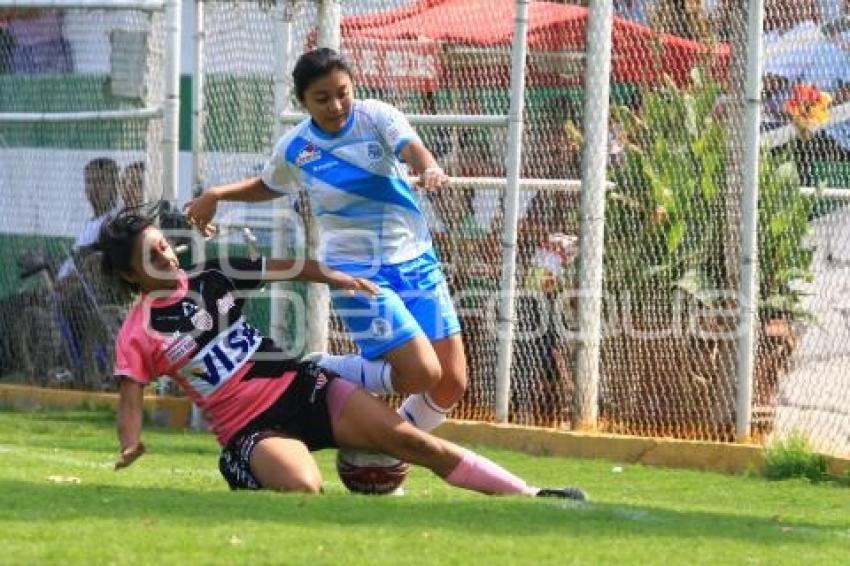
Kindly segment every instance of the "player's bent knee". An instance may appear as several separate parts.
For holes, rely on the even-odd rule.
[[[429,390],[438,384],[442,379],[442,370],[439,365],[431,364],[425,364],[415,368],[394,368],[394,375],[393,380],[398,391],[405,394],[423,393]]]
[[[318,494],[322,492],[322,482],[321,477],[308,473],[302,474],[289,474],[282,476],[270,478],[265,481],[261,479],[261,483],[264,488],[284,492],[298,492],[310,494]]]
[[[428,364],[421,369],[418,376],[421,388],[420,391],[427,391],[439,383],[443,378],[442,368],[436,364]]]
[[[468,384],[467,372],[464,370],[456,370],[444,371],[440,383],[448,392],[455,393],[459,399],[466,391]]]
[[[320,493],[322,489],[322,478],[319,470],[304,444],[296,440],[285,438],[268,438],[260,442],[256,447],[250,457],[250,466],[252,474],[263,488],[278,491],[294,491],[308,493]]]

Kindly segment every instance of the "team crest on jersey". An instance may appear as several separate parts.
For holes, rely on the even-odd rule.
[[[196,313],[192,315],[190,319],[193,325],[197,330],[206,331],[212,330],[213,326],[213,319],[211,314],[204,309],[198,309]]]
[[[233,295],[229,292],[228,292],[217,300],[217,309],[219,314],[224,314],[230,311],[235,305],[235,301]]]
[[[392,330],[390,322],[383,318],[374,318],[371,324],[371,332],[374,337],[379,338],[388,338],[391,334]]]
[[[378,143],[369,143],[367,147],[367,153],[370,160],[376,161],[382,159],[384,154],[382,146]]]
[[[308,143],[297,156],[295,162],[296,166],[301,167],[309,163],[317,160],[321,158],[322,154],[320,149],[311,143]]]
[[[193,315],[197,311],[199,307],[191,301],[183,301],[181,305],[183,312],[183,316],[189,316]]]

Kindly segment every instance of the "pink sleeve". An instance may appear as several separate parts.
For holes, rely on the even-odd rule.
[[[128,331],[126,325],[118,335],[116,341],[116,355],[114,374],[118,376],[125,376],[139,383],[146,385],[152,381],[154,376],[149,363],[149,353],[146,348],[146,342],[144,334],[140,334]]]

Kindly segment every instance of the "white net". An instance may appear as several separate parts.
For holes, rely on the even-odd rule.
[[[87,250],[97,236],[98,218],[121,203],[161,196],[160,120],[127,119],[104,121],[71,119],[55,122],[0,122],[0,256],[5,267],[0,278],[0,324],[2,331],[0,370],[4,377],[41,385],[103,388],[111,385],[113,337],[122,309],[97,279]],[[163,15],[130,10],[0,10],[0,113],[66,114],[140,109],[162,103]]]
[[[815,448],[838,454],[850,454],[850,381],[848,377],[848,327],[846,319],[847,244],[848,215],[844,205],[850,183],[850,107],[847,103],[850,74],[850,14],[842,2],[802,3],[766,6],[764,58],[764,144],[776,158],[794,165],[797,175],[793,180],[794,186],[816,188],[816,198],[805,201],[808,225],[797,215],[782,214],[782,204],[775,194],[764,194],[767,209],[772,212],[767,229],[776,234],[779,245],[762,252],[763,270],[771,269],[776,274],[793,273],[793,304],[781,306],[791,311],[794,324],[789,339],[790,358],[787,370],[775,384],[775,434],[781,436],[797,433],[806,436]],[[806,251],[801,253],[795,242],[805,232]]]
[[[742,133],[747,19],[740,2],[615,2],[609,128],[604,288],[599,428],[614,432],[718,440],[735,438],[737,293],[740,286]],[[846,357],[842,306],[844,216],[837,194],[849,183],[843,133],[849,114],[843,102],[850,74],[843,9],[790,2],[768,2],[765,26],[765,95],[758,223],[759,270],[752,428],[756,437],[801,430],[821,449],[848,452]],[[568,428],[575,415],[576,294],[587,282],[578,281],[579,185],[583,124],[606,116],[583,116],[585,89],[587,8],[565,3],[531,1],[522,177],[529,180],[521,189],[518,234],[518,292],[509,417],[512,422]],[[410,114],[507,114],[514,5],[511,0],[343,0],[340,45],[354,66],[358,98],[378,97]],[[469,365],[469,390],[454,417],[493,419],[497,344],[495,319],[501,269],[506,127],[417,126],[420,135],[450,175],[464,179],[422,200],[462,323]],[[274,14],[282,3],[205,3],[205,124],[203,137],[205,186],[257,174],[274,139]],[[317,43],[323,25],[316,2],[293,2],[293,58]],[[331,350],[352,351],[338,319],[332,318]],[[239,222],[268,219],[271,206],[239,207]],[[303,227],[294,222],[287,241],[303,243]],[[806,196],[800,187],[831,187],[837,191]],[[289,336],[304,334],[305,320],[292,320]]]

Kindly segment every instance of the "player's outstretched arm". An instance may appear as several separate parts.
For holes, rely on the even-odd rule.
[[[400,152],[402,159],[409,164],[413,173],[419,176],[418,185],[427,190],[439,189],[448,183],[449,179],[432,154],[424,145],[416,141],[411,141]]]
[[[145,447],[141,440],[141,435],[143,412],[143,403],[144,385],[122,376],[120,383],[118,417],[117,421],[118,435],[121,448],[119,456],[115,463],[116,470],[129,466],[144,453]]]
[[[352,276],[336,270],[314,260],[298,258],[299,259],[267,259],[264,279],[269,282],[290,280],[307,281],[326,284],[331,287],[355,293],[361,292],[371,295],[375,295],[380,293],[379,287],[369,280]]]
[[[219,201],[259,202],[270,200],[280,195],[267,187],[260,177],[253,177],[231,184],[211,187],[199,196],[189,201],[184,207],[184,211],[189,222],[193,225],[205,236],[210,236],[215,232],[215,228],[211,225]]]

